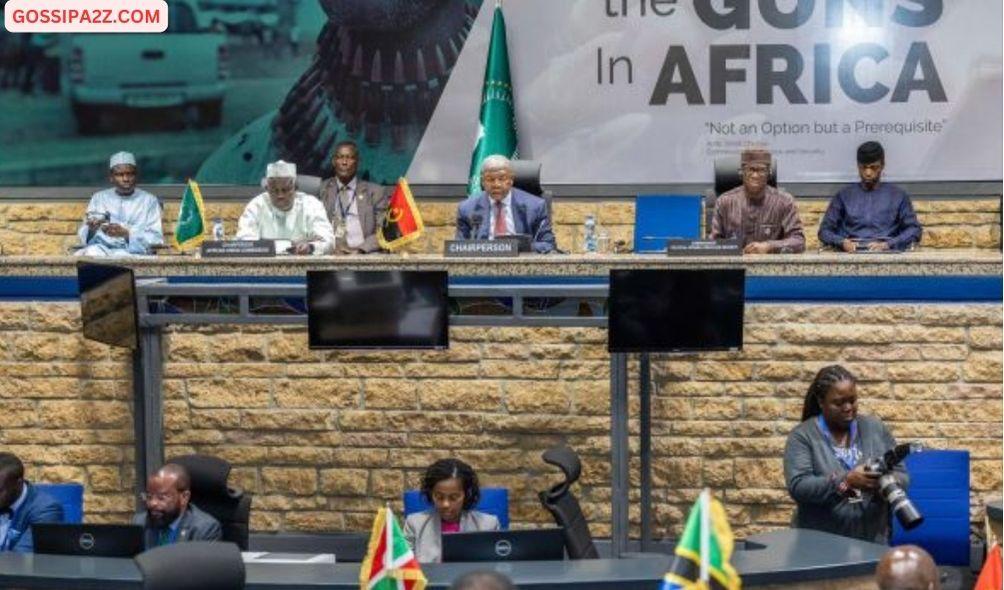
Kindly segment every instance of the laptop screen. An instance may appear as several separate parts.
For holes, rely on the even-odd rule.
[[[564,543],[563,528],[546,528],[545,529],[467,532],[443,535],[443,562],[476,562],[564,560]]]

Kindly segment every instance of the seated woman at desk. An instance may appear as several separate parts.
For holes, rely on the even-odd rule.
[[[409,515],[405,521],[404,532],[419,562],[441,562],[442,535],[459,532],[499,530],[500,525],[497,517],[473,509],[480,497],[480,492],[477,475],[469,465],[457,459],[452,458],[438,460],[427,468],[422,480],[421,491],[423,496],[433,507],[425,511]]]
[[[890,517],[888,506],[878,491],[878,475],[866,472],[863,463],[872,458],[879,458],[896,444],[885,425],[877,417],[857,415],[856,377],[841,365],[823,367],[815,377],[806,394],[801,423],[788,436],[784,457],[784,471],[788,492],[797,504],[793,527],[814,529],[882,544],[889,543]],[[901,462],[895,470],[897,480],[904,489],[909,481]]]

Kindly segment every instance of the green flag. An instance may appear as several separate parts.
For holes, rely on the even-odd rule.
[[[487,60],[481,103],[478,134],[472,156],[469,178],[468,194],[473,195],[481,190],[480,175],[481,164],[485,157],[497,154],[512,158],[518,155],[513,92],[511,81],[504,19],[500,4],[496,3]]]
[[[708,490],[704,490],[690,512],[675,549],[675,556],[660,586],[660,590],[741,590],[741,580],[730,562],[733,549],[734,538],[724,508],[718,500],[712,498]]]
[[[182,198],[174,236],[176,249],[183,250],[192,246],[197,246],[203,242],[206,226],[204,205],[198,184],[193,180],[189,180]]]

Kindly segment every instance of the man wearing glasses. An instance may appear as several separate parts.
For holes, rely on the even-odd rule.
[[[146,549],[164,545],[190,541],[218,541],[223,537],[220,523],[212,516],[191,504],[191,479],[185,468],[180,465],[169,463],[147,478],[146,491],[141,497],[146,506],[146,510],[136,515],[135,523],[144,526],[144,544]]]
[[[745,254],[788,253],[799,253],[805,250],[805,241],[803,228],[794,199],[789,193],[768,185],[771,162],[771,152],[759,149],[747,149],[742,152],[740,173],[742,178],[742,185],[723,194],[717,199],[710,235],[712,239],[738,239]]]

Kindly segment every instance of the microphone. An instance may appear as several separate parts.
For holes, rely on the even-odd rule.
[[[471,215],[471,222],[474,226],[474,230],[469,239],[479,239],[480,232],[480,228],[483,221],[483,216],[480,212],[476,211]]]

